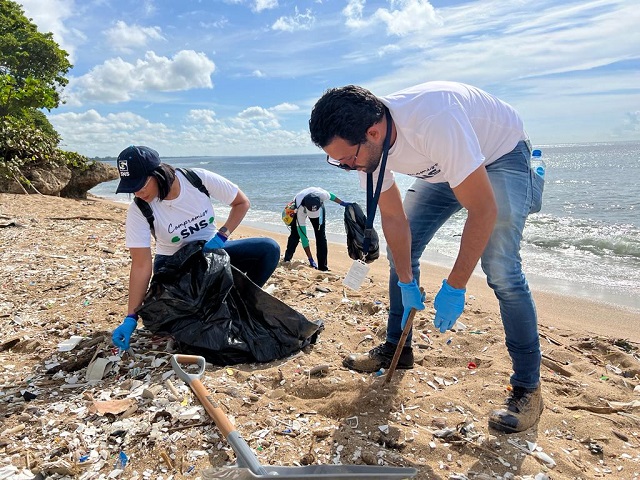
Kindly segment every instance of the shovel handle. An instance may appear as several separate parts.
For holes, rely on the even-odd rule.
[[[218,404],[212,397],[206,388],[199,379],[194,379],[190,385],[196,396],[225,438],[235,431],[235,428]]]
[[[200,380],[206,368],[206,359],[200,356],[177,354],[171,357],[171,364],[178,377],[187,383],[225,438],[227,438],[229,434],[235,430],[235,428],[206,388]],[[183,364],[191,365],[195,364],[199,366],[200,370],[194,374],[190,374],[184,371],[181,366]]]
[[[190,385],[193,380],[200,379],[204,373],[206,368],[206,360],[204,357],[193,355],[176,354],[171,357],[171,364],[178,377],[188,384]],[[198,372],[194,374],[188,373],[184,371],[181,365],[198,365],[200,368]]]
[[[247,468],[259,478],[267,476],[267,472],[265,468],[261,466],[258,459],[220,407],[200,380],[205,370],[206,364],[205,358],[200,356],[176,354],[171,357],[171,363],[176,374],[189,385],[193,392],[214,422],[234,451],[237,458],[237,463],[240,468]],[[181,364],[197,364],[201,369],[195,374],[189,374],[182,369]]]

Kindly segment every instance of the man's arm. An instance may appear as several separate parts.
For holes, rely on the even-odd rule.
[[[398,276],[400,281],[407,284],[413,280],[413,276],[411,266],[411,235],[408,221],[402,204],[402,200],[400,192],[395,182],[392,187],[381,193],[378,204],[380,209],[382,226],[387,244],[391,251]]]
[[[487,244],[495,225],[497,214],[497,207],[492,187],[485,168],[480,166],[459,185],[452,190],[462,206],[467,210],[468,214],[462,234],[460,248],[454,265],[446,282],[454,288],[461,289],[465,287]]]

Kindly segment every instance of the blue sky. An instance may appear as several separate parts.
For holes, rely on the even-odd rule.
[[[298,154],[320,152],[308,139],[308,118],[312,106],[325,89],[348,84],[362,85],[380,96],[428,80],[455,80],[475,85],[499,96],[519,109],[533,142],[538,145],[597,141],[640,140],[640,13],[637,0],[451,0],[305,0],[25,0],[18,2],[42,32],[52,32],[56,41],[67,51],[74,66],[67,77],[71,80],[64,92],[65,104],[47,115],[63,139],[62,147],[91,157],[115,156],[129,144],[144,144],[156,148],[162,156]]]

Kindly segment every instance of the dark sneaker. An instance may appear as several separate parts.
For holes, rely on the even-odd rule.
[[[540,387],[534,389],[530,389],[514,386],[512,392],[505,402],[506,408],[492,411],[489,416],[488,423],[489,427],[505,433],[510,433],[521,432],[528,429],[534,425],[539,419],[544,407]]]
[[[344,358],[343,365],[347,368],[361,372],[378,372],[381,368],[388,369],[393,358],[397,345],[386,341],[385,343],[375,347],[365,354],[352,354]],[[412,369],[414,364],[414,359],[412,347],[403,347],[402,352],[398,360],[397,369]]]

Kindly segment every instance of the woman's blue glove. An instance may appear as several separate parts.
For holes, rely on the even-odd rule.
[[[404,329],[408,318],[412,308],[419,310],[425,310],[424,302],[426,298],[426,293],[420,291],[415,278],[410,283],[404,283],[398,280],[397,285],[401,288],[402,302],[404,309],[403,315],[401,323],[401,328]]]
[[[213,250],[222,248],[227,239],[228,238],[219,232],[213,237],[204,245],[203,250],[205,253]]]
[[[124,350],[128,350],[129,348],[130,337],[136,328],[137,324],[137,319],[131,316],[127,316],[124,320],[122,324],[115,329],[112,334],[112,341],[115,346],[119,348]]]
[[[317,264],[313,258],[314,257],[310,257],[308,258],[310,266],[315,269],[319,268],[318,267]]]
[[[341,205],[339,206],[346,207],[352,204],[354,202],[350,202],[342,201],[338,204]]]
[[[434,302],[434,306],[436,310],[436,315],[434,321],[434,325],[443,333],[452,328],[460,316],[464,309],[466,289],[457,289],[449,285],[445,279],[442,283],[442,287],[436,296]]]

